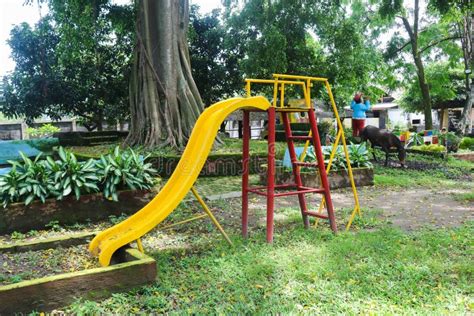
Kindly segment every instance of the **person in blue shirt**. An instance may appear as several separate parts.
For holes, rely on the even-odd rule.
[[[365,103],[362,97],[364,95],[361,93],[356,93],[351,103],[351,109],[353,110],[352,121],[352,129],[354,137],[359,137],[360,133],[365,126],[366,115],[366,111],[370,110],[370,106],[371,108],[369,97],[365,97]]]

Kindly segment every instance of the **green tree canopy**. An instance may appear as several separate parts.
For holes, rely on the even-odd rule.
[[[62,115],[77,116],[88,129],[101,128],[104,121],[115,123],[119,120],[126,120],[128,113],[128,76],[133,36],[130,25],[126,25],[126,20],[133,18],[132,7],[122,7],[110,6],[107,1],[86,2],[77,0],[64,2],[64,1],[48,1],[50,13],[39,22],[34,28],[24,23],[16,27],[12,30],[9,42],[16,65],[14,72],[6,79],[6,104],[1,110],[9,116],[24,116],[30,122],[41,116],[45,115],[58,120]]]
[[[432,119],[431,114],[432,102],[437,100],[431,96],[431,87],[435,88],[437,83],[429,81],[425,68],[430,63],[448,59],[452,68],[456,67],[461,56],[459,46],[456,42],[461,37],[453,29],[452,25],[441,19],[438,12],[433,9],[433,3],[441,1],[421,2],[417,0],[413,2],[399,0],[382,0],[378,7],[378,11],[381,17],[387,24],[393,27],[403,27],[404,32],[395,32],[385,53],[385,57],[390,61],[392,66],[399,74],[405,78],[404,83],[407,88],[403,102],[407,107],[420,110],[416,94],[418,90],[421,94],[421,102],[425,118],[425,128],[432,129]],[[414,77],[418,81],[419,89],[413,88]],[[412,100],[416,103],[408,106],[408,100]],[[439,90],[433,93],[438,94]],[[434,70],[437,66],[432,66]],[[440,6],[445,8],[444,4]],[[405,56],[409,55],[410,59]]]
[[[374,97],[380,96],[383,90],[392,89],[394,79],[388,71],[381,53],[376,46],[377,32],[372,32],[370,26],[374,23],[367,17],[370,13],[360,0],[348,4],[337,1],[318,1],[314,0],[296,1],[283,1],[251,0],[245,2],[245,6],[239,6],[240,1],[227,1],[225,19],[230,46],[235,47],[245,54],[240,63],[242,70],[247,77],[269,78],[272,73],[284,73],[327,77],[332,85],[337,104],[342,107],[351,99],[354,92],[361,90]],[[315,87],[317,95],[324,98],[324,91]],[[379,27],[374,25],[373,31]]]
[[[456,101],[461,104],[464,99],[463,88],[464,90],[463,79],[464,76],[462,68],[454,68],[447,62],[438,62],[428,64],[426,68],[426,76],[427,80],[430,84],[430,93],[433,106],[436,108],[442,107],[450,101]],[[411,112],[423,112],[423,108],[422,97],[418,81],[414,80],[406,87],[400,103],[402,107]]]
[[[16,64],[15,70],[11,75],[4,79],[5,87],[5,102],[0,110],[8,117],[26,117],[27,121],[31,121],[43,115],[47,115],[54,119],[58,119],[67,112],[60,105],[73,99],[74,95],[69,86],[65,81],[62,75],[57,56],[55,51],[60,40],[58,32],[53,26],[49,17],[41,19],[34,29],[25,23],[15,26],[11,31],[11,35],[8,42],[12,50],[12,57]]]
[[[222,15],[220,10],[214,10],[210,14],[200,15],[198,6],[192,5],[190,12],[190,28],[188,36],[190,56],[193,76],[202,98],[203,102],[207,106],[225,98],[230,97],[237,93],[241,92],[243,87],[243,73],[239,66],[239,61],[244,57],[243,53],[230,47],[228,44],[225,27],[221,21]]]

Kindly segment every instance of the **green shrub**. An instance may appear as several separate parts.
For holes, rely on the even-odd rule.
[[[20,152],[20,155],[22,159],[22,163],[16,161],[12,162],[12,166],[18,170],[22,175],[20,178],[19,189],[19,193],[21,197],[25,202],[26,206],[35,199],[39,199],[44,203],[45,199],[49,196],[48,188],[53,183],[50,177],[50,171],[44,162],[39,160],[41,153],[33,161],[27,157],[27,156]]]
[[[446,145],[448,153],[449,152],[457,152],[461,139],[453,132],[446,132],[448,133],[441,134],[438,136],[441,143],[441,144]]]
[[[0,192],[1,196],[0,197],[2,201],[4,207],[10,203],[20,200],[20,186],[22,182],[22,176],[24,175],[17,171],[14,166],[11,171],[4,175],[0,177]]]
[[[412,146],[411,149],[423,151],[438,152],[442,152],[446,151],[446,148],[444,146],[436,144],[429,144],[431,145],[426,145]]]
[[[348,127],[344,127],[344,133],[346,141],[346,143],[356,143],[360,141],[355,137],[353,136],[353,132],[352,128]],[[334,142],[337,135],[337,132],[335,128],[331,127],[328,134],[331,142],[332,143]]]
[[[47,137],[51,137],[54,133],[59,132],[60,132],[61,129],[49,123],[48,124],[44,124],[38,128],[28,127],[26,133],[27,131],[28,136],[36,138]]]
[[[410,137],[408,141],[408,145],[416,146],[421,145],[423,145],[424,141],[423,140],[423,136],[418,133],[411,133]]]
[[[144,161],[147,157],[140,158],[131,148],[123,152],[122,153],[117,145],[112,153],[101,157],[97,164],[97,167],[102,180],[104,196],[115,201],[119,200],[118,199],[117,191],[121,189],[127,188],[135,190],[138,189],[150,189],[154,183],[154,179],[152,175],[158,172],[152,168],[152,163],[144,163]]]
[[[49,188],[53,182],[50,176],[50,172],[44,162],[40,160],[41,154],[36,157],[34,161],[28,158],[27,156],[20,152],[20,155],[23,161],[8,161],[12,166],[12,170],[8,173],[0,178],[0,195],[2,203],[5,207],[8,203],[19,201],[19,200],[24,201],[26,205],[30,204],[33,200],[38,199],[43,202],[50,196],[50,192]]]
[[[462,149],[467,149],[473,151],[474,151],[474,138],[472,137],[463,137],[459,145],[459,148]]]
[[[352,167],[357,168],[368,168],[372,167],[369,157],[369,152],[366,146],[366,142],[358,145],[352,143],[348,148],[349,155]],[[336,171],[343,170],[341,169],[347,170],[347,162],[345,154],[343,150],[342,146],[338,146],[336,150],[334,158],[331,165],[331,170]],[[307,152],[305,159],[306,162],[316,162],[316,158],[314,148],[310,147]],[[325,165],[327,166],[329,162],[330,154],[331,156],[332,147],[324,147],[323,150]]]
[[[117,190],[124,189],[150,189],[154,184],[154,176],[156,172],[149,163],[144,163],[144,159],[137,156],[131,149],[121,153],[118,146],[112,154],[104,156],[98,161],[92,159],[82,162],[77,160],[74,154],[60,147],[58,151],[59,159],[55,160],[49,156],[43,159],[41,153],[33,161],[21,153],[22,161],[8,161],[13,167],[7,174],[0,176],[0,201],[5,207],[10,203],[23,202],[27,205],[35,200],[40,200],[44,203],[47,198],[55,197],[59,200],[73,193],[78,200],[81,194],[100,191],[109,199],[118,200]]]
[[[370,161],[369,156],[369,152],[366,146],[367,142],[358,145],[352,144],[348,147],[350,160],[351,161],[351,165],[357,168],[361,168],[372,167],[372,163]]]
[[[398,136],[403,132],[407,130],[407,125],[402,123],[397,123],[393,128],[392,133],[393,133]]]
[[[74,154],[60,147],[58,152],[60,160],[54,160],[49,156],[47,157],[46,164],[51,173],[51,177],[54,183],[50,188],[51,194],[55,196],[60,200],[73,192],[77,200],[80,198],[81,193],[97,192],[99,189],[97,184],[100,180],[97,174],[97,169],[95,166],[95,161],[91,159],[85,162],[78,161]]]
[[[332,127],[332,122],[330,121],[323,121],[319,123],[318,124],[318,129],[319,133],[321,133],[328,134],[330,131]]]

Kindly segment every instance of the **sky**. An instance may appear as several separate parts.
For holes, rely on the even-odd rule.
[[[15,64],[10,58],[10,49],[6,41],[9,37],[10,31],[14,25],[26,22],[33,24],[37,22],[40,16],[40,10],[37,5],[23,6],[24,0],[1,0],[0,7],[1,5],[0,16],[0,76],[4,75],[9,71],[13,70]],[[44,7],[41,14],[45,14],[46,11]]]
[[[14,25],[24,22],[34,25],[39,19],[41,15],[45,15],[47,13],[47,9],[44,5],[40,10],[35,0],[33,5],[23,5],[25,1],[23,0],[0,0],[0,78],[14,69],[15,65],[14,61],[10,57],[11,52],[7,42],[10,32]],[[191,0],[191,4],[199,4],[202,13],[210,12],[213,9],[221,6],[220,0]],[[129,0],[113,0],[116,4],[129,3]]]

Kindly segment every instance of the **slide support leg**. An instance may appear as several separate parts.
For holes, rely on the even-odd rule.
[[[198,193],[194,187],[192,187],[191,190],[193,194],[201,205],[204,211],[205,212],[222,235],[230,245],[234,245],[230,239],[226,233],[217,220],[212,213],[209,208],[201,197]]]
[[[242,170],[242,234],[243,238],[248,238],[248,199],[249,177],[249,150],[250,134],[249,111],[243,110],[243,147]]]
[[[275,130],[276,126],[275,117],[276,112],[274,107],[270,107],[268,110],[268,159],[267,166],[268,164],[267,175],[267,228],[266,236],[268,244],[273,242],[274,222],[274,205],[275,183]]]

